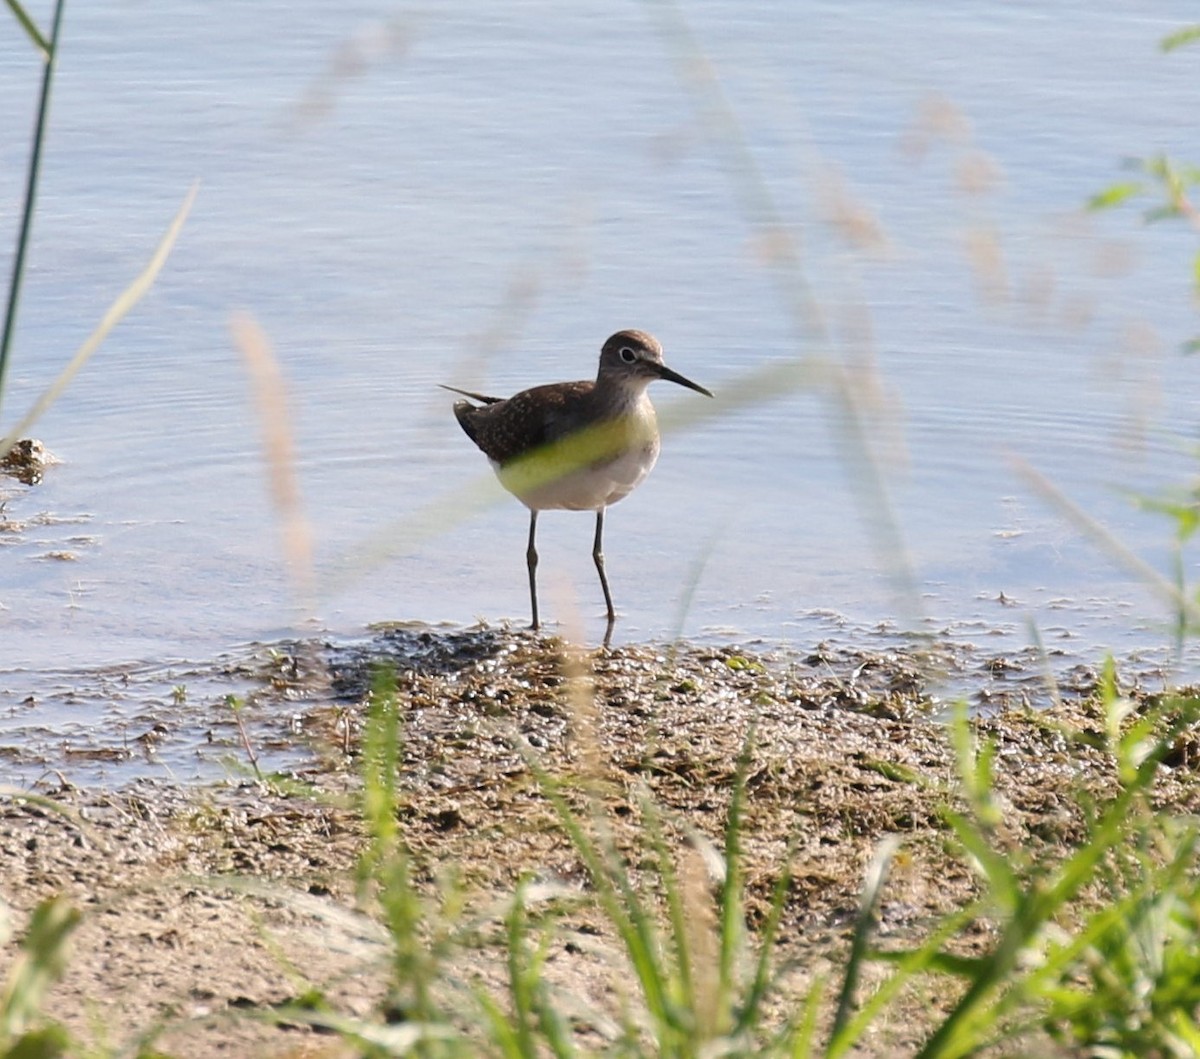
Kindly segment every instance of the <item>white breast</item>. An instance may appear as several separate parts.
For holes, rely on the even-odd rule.
[[[584,466],[573,466],[556,475],[552,464],[531,476],[511,464],[506,470],[493,461],[492,465],[501,483],[531,509],[599,510],[624,498],[643,481],[656,463],[660,448],[658,432],[652,407],[645,401],[634,414],[622,421],[617,455],[594,461]]]

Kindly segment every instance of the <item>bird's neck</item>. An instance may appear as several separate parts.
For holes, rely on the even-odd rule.
[[[592,395],[595,402],[611,415],[654,414],[646,392],[650,379],[608,378],[602,373],[597,378]]]

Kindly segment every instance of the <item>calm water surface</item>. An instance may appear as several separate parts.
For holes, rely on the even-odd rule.
[[[692,2],[680,6],[694,40],[655,5],[253,3],[227,19],[204,3],[130,3],[69,7],[32,256],[3,413],[10,422],[48,382],[146,258],[193,179],[202,183],[193,215],[160,281],[34,432],[62,459],[33,490],[5,484],[5,515],[26,527],[0,535],[0,700],[15,708],[46,673],[214,656],[238,643],[283,635],[299,616],[261,453],[259,418],[228,326],[232,312],[250,311],[268,332],[286,376],[304,508],[315,542],[320,629],[352,637],[373,621],[526,620],[524,509],[502,493],[453,419],[439,380],[505,394],[538,382],[592,375],[601,340],[620,326],[654,331],[677,369],[722,394],[765,367],[815,355],[848,368],[904,551],[881,547],[881,497],[868,486],[840,406],[818,391],[776,392],[670,434],[650,483],[610,512],[606,552],[624,639],[755,638],[797,646],[853,630],[914,628],[1025,646],[1030,622],[1083,659],[1168,645],[1168,609],[1029,488],[1012,463],[1028,461],[1158,570],[1169,570],[1170,526],[1135,509],[1127,494],[1187,479],[1197,416],[1196,363],[1177,351],[1200,328],[1187,288],[1194,238],[1181,227],[1142,228],[1133,210],[1087,218],[1080,204],[1120,176],[1119,158],[1163,151],[1196,160],[1195,49],[1163,57],[1156,41],[1195,15],[1190,4],[980,3],[949,12],[944,4]],[[553,512],[540,525],[544,609],[598,636],[602,607],[590,560],[591,518]],[[11,247],[38,70],[28,46],[6,15],[0,29],[1,247]],[[699,395],[660,384],[653,391],[664,419],[710,410]],[[799,266],[779,268],[777,219],[792,233]],[[487,502],[453,517],[441,506],[470,488]],[[733,129],[712,117],[715,90],[738,119]]]

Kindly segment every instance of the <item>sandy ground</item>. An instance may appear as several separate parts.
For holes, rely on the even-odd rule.
[[[628,647],[588,654],[526,634],[484,630],[452,634],[396,630],[351,649],[294,647],[273,687],[303,717],[295,738],[309,741],[314,761],[299,785],[245,780],[191,790],[142,781],[116,792],[54,782],[27,796],[11,791],[0,806],[0,882],[15,933],[2,955],[7,970],[31,910],[49,895],[65,894],[83,913],[64,975],[45,1010],[90,1045],[126,1046],[145,1037],[175,1057],[354,1055],[337,1038],[272,1013],[318,993],[342,1014],[372,1017],[397,1005],[387,988],[391,948],[354,879],[366,842],[358,806],[361,736],[372,669],[381,660],[395,669],[405,734],[400,823],[422,893],[453,896],[437,915],[446,935],[468,940],[448,953],[438,988],[447,1011],[462,1010],[473,984],[500,990],[504,972],[497,917],[521,878],[565,887],[579,896],[561,905],[545,970],[581,1034],[602,1042],[611,1032],[630,978],[610,928],[589,902],[590,880],[539,784],[536,768],[560,782],[581,814],[599,813],[647,889],[653,876],[647,829],[656,820],[703,920],[705,849],[720,847],[739,755],[753,726],[743,836],[749,925],[760,926],[790,843],[792,875],[780,935],[780,956],[796,961],[782,1008],[843,956],[868,861],[886,835],[902,839],[880,909],[879,940],[911,940],[976,894],[978,881],[951,841],[940,810],[958,800],[954,757],[932,693],[948,669],[972,676],[953,652],[857,653],[816,650],[807,656],[765,657],[734,649]],[[995,692],[995,659],[977,663],[991,690],[977,728],[996,741],[1000,841],[1036,857],[1059,858],[1085,831],[1078,794],[1113,790],[1112,760],[1095,746],[1104,724],[1086,671],[1052,697],[1015,672],[1010,694]],[[880,1024],[868,1055],[911,1053],[936,1003],[913,995]],[[1189,745],[1166,767],[1157,796],[1184,812],[1197,806]],[[983,921],[961,944],[979,951],[990,943]]]

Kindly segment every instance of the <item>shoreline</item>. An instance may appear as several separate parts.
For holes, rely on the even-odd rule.
[[[560,651],[566,640],[502,626],[444,627],[395,622],[373,626],[358,637],[308,636],[237,645],[209,660],[143,661],[48,673],[12,671],[8,676],[12,716],[3,753],[12,786],[34,787],[43,780],[116,790],[137,779],[154,779],[199,787],[253,771],[246,749],[248,741],[266,771],[305,773],[321,757],[310,752],[312,741],[345,742],[348,734],[326,732],[328,716],[351,708],[372,660],[436,677],[458,666],[468,670],[482,655],[531,650]],[[818,674],[856,683],[855,694],[888,695],[887,674],[906,685],[912,705],[944,711],[961,698],[974,711],[990,711],[1018,705],[1046,708],[1058,697],[1092,694],[1103,658],[1088,660],[1054,646],[1044,654],[1031,645],[980,642],[878,632],[864,645],[851,635],[823,640],[807,648],[753,640],[730,644],[699,640],[619,645],[609,652],[597,647],[571,647],[588,659],[638,659],[644,664],[743,656],[779,675],[794,674],[809,682]],[[1173,677],[1162,652],[1142,653],[1118,662],[1124,681],[1136,689],[1164,690]]]

